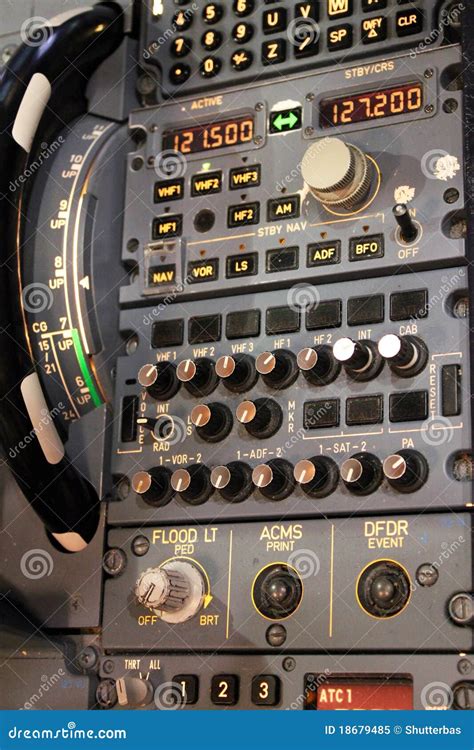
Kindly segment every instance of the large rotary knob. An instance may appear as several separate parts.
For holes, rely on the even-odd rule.
[[[304,155],[302,163],[302,174],[313,195],[322,203],[331,208],[340,208],[349,210],[356,207],[365,199],[369,192],[373,178],[373,164],[359,148],[338,138],[327,137],[316,141],[311,144]]]
[[[185,561],[175,560],[156,568],[150,568],[142,573],[135,586],[135,595],[138,603],[148,608],[161,619],[170,623],[179,623],[184,622],[194,616],[201,608],[204,601],[205,590],[204,579],[197,567]]]

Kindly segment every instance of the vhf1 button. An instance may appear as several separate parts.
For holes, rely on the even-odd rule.
[[[193,197],[213,194],[218,193],[222,190],[222,172],[216,171],[217,172],[198,174],[193,176],[191,182],[191,194]]]
[[[228,227],[233,228],[253,224],[257,224],[259,221],[259,203],[248,203],[243,205],[230,206],[228,210]]]
[[[180,178],[175,180],[168,180],[155,183],[154,190],[154,202],[157,203],[173,201],[183,198],[184,190],[184,178]]]
[[[165,239],[180,236],[182,232],[182,215],[174,215],[172,216],[164,216],[155,219],[153,223],[153,239]]]
[[[202,282],[213,281],[218,278],[218,259],[212,259],[207,261],[193,261],[188,263],[188,281],[192,284]]]
[[[318,243],[310,244],[307,249],[307,267],[315,267],[339,263],[341,258],[341,242],[338,240],[331,243]]]
[[[226,261],[226,278],[232,278],[244,276],[255,275],[258,270],[258,253],[248,253],[239,255],[229,256]]]
[[[355,238],[350,240],[349,257],[349,261],[367,260],[365,259],[379,258],[384,256],[384,240],[383,235],[372,235],[361,238]]]
[[[300,197],[296,195],[285,198],[272,199],[268,201],[267,212],[267,221],[273,221],[285,218],[294,218],[299,216],[300,212]]]

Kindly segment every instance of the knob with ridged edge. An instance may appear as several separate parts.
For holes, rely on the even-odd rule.
[[[185,622],[194,616],[201,608],[204,602],[205,588],[203,576],[196,566],[184,560],[177,559],[166,563],[160,567],[150,568],[143,572],[137,581],[134,592],[138,603],[148,608],[163,621],[173,624]]]

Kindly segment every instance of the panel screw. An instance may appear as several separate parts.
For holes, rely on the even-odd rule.
[[[471,624],[474,620],[474,599],[472,595],[466,592],[455,594],[450,600],[448,608],[451,619],[457,624],[464,626]]]
[[[286,628],[280,624],[276,624],[269,627],[266,632],[266,639],[270,646],[277,647],[282,645],[285,643],[287,636]]]
[[[110,674],[114,671],[115,667],[114,662],[110,659],[108,659],[103,662],[102,668],[104,673],[106,674]]]
[[[457,668],[460,673],[460,674],[467,675],[471,673],[473,666],[470,660],[466,658],[462,658],[459,662],[458,661]]]
[[[143,535],[139,535],[133,539],[131,546],[133,553],[137,556],[142,556],[146,554],[149,550],[150,544],[149,540]]]
[[[424,109],[425,113],[430,114],[434,111],[434,106],[431,104],[427,105],[426,105]]]
[[[473,462],[471,456],[464,454],[455,458],[453,465],[453,475],[455,480],[460,481],[472,481],[473,475]]]
[[[105,679],[100,682],[96,691],[96,699],[99,706],[104,709],[111,709],[117,702],[117,693],[115,683],[115,681],[111,679]]]
[[[116,487],[115,496],[117,500],[123,501],[129,496],[131,487],[129,479],[125,477],[121,479]]]
[[[424,77],[427,79],[429,79],[433,77],[434,73],[433,69],[426,69],[424,72]]]
[[[448,188],[444,193],[443,197],[445,202],[449,204],[453,204],[454,203],[458,200],[460,196],[459,191],[455,188]]]
[[[263,137],[259,135],[258,135],[254,137],[253,141],[255,145],[260,145],[263,141]]]
[[[76,656],[76,663],[78,667],[82,670],[89,670],[93,669],[96,665],[98,660],[98,655],[96,650],[91,646],[87,646],[83,651]]]
[[[149,75],[145,74],[139,77],[137,81],[137,89],[140,94],[146,96],[151,94],[155,91],[156,85],[154,80]]]
[[[283,661],[282,665],[284,670],[287,672],[290,672],[294,670],[296,666],[296,662],[294,658],[292,657],[286,657]]]
[[[424,587],[429,587],[435,584],[439,577],[439,572],[432,564],[426,563],[421,565],[420,565],[416,572],[416,579],[419,584]]]
[[[307,94],[305,98],[306,98],[306,100],[310,102],[315,100],[315,94],[311,92]]]
[[[149,130],[152,133],[154,133],[158,131],[158,125],[154,123],[155,124],[150,125]]]
[[[264,104],[262,102],[258,102],[255,106],[255,110],[258,111],[262,111],[264,108]]]
[[[127,559],[125,553],[120,548],[112,548],[105,552],[103,559],[103,568],[106,573],[111,576],[118,576],[123,572],[126,566]]]
[[[310,136],[314,134],[314,128],[311,126],[307,126],[304,131],[305,133],[305,135]]]
[[[453,692],[453,699],[454,707],[461,710],[470,710],[474,709],[474,682],[463,682],[456,685]]]

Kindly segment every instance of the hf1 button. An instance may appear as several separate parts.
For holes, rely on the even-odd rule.
[[[384,238],[382,234],[363,237],[354,238],[350,240],[349,255],[349,261],[355,261],[364,260],[376,258],[380,258],[384,256]]]
[[[188,282],[192,284],[204,282],[213,281],[218,278],[219,259],[211,259],[206,261],[193,261],[188,263]]]
[[[257,224],[259,221],[259,203],[257,202],[231,206],[228,209],[228,225],[230,228],[234,228],[247,225]]]
[[[153,240],[173,238],[182,235],[182,215],[173,215],[169,216],[163,216],[154,219],[153,226]]]
[[[194,197],[214,194],[222,191],[222,171],[215,171],[215,172],[211,172],[194,175],[191,181],[191,195]]]
[[[300,215],[300,197],[296,195],[285,198],[272,199],[268,201],[267,208],[267,221],[274,221],[284,219],[295,218]]]

